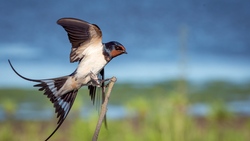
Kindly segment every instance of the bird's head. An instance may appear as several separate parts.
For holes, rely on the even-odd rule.
[[[110,41],[112,42],[109,42],[105,44],[106,48],[107,49],[108,49],[112,58],[113,58],[122,54],[127,54],[126,49],[121,43],[114,41]]]

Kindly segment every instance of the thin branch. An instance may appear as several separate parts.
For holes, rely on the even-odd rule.
[[[98,122],[96,126],[95,132],[92,138],[92,141],[97,141],[98,137],[102,124],[102,123],[107,111],[107,106],[111,91],[112,91],[113,86],[117,80],[116,77],[112,77],[110,80],[110,84],[109,82],[108,87],[104,102],[103,103],[101,108],[101,112],[99,117]]]

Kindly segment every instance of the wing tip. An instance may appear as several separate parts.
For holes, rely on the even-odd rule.
[[[61,25],[62,27],[64,24],[75,23],[80,23],[85,22],[83,23],[91,24],[88,22],[77,18],[67,17],[63,17],[65,18],[61,18],[57,20],[57,24]]]

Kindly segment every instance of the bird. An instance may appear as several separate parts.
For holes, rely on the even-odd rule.
[[[46,141],[49,140],[62,124],[70,111],[76,97],[79,89],[83,86],[87,86],[89,90],[89,94],[94,104],[96,93],[97,86],[98,87],[104,88],[104,81],[109,80],[104,78],[104,67],[114,58],[118,56],[123,54],[127,54],[126,49],[122,44],[116,41],[112,41],[105,43],[102,42],[102,31],[96,24],[92,24],[86,21],[80,19],[74,18],[62,18],[57,21],[57,24],[62,26],[67,33],[69,40],[71,44],[70,61],[71,63],[78,62],[78,65],[74,72],[69,75],[64,76],[55,78],[45,79],[32,79],[25,77],[17,72],[9,59],[8,61],[13,71],[20,77],[24,79],[29,81],[36,82],[34,86],[39,88],[38,90],[43,92],[52,103],[55,109],[55,113],[57,114],[57,126],[53,132],[47,137]],[[102,91],[102,98],[105,98],[105,93]]]

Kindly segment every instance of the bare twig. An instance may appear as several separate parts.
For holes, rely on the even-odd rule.
[[[117,79],[115,78],[117,77],[112,77],[110,80],[110,84],[109,82],[108,87],[104,102],[103,103],[101,108],[101,112],[99,117],[98,122],[96,126],[95,132],[92,138],[92,141],[97,141],[98,137],[101,127],[102,123],[107,111],[107,106],[110,94],[112,90],[113,86],[115,83]]]

